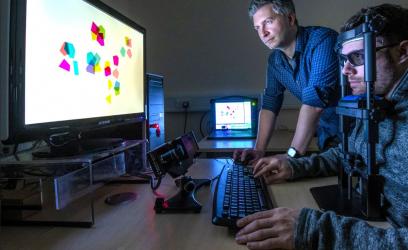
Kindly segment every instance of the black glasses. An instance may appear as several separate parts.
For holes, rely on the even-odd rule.
[[[343,54],[339,54],[340,61],[341,65],[345,65],[346,61],[349,61],[352,66],[354,66],[354,67],[363,65],[365,61],[364,60],[364,49],[360,49],[362,50],[357,50],[345,55]],[[375,48],[376,53],[377,52],[382,49],[395,46],[399,44],[400,43],[394,43],[392,44],[386,45]]]

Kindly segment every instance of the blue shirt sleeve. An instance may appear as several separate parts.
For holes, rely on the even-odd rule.
[[[302,103],[311,106],[323,108],[329,106],[333,106],[337,104],[339,87],[338,79],[339,69],[337,56],[335,53],[334,48],[337,36],[335,32],[330,32],[323,36],[320,42],[316,43],[317,45],[313,50],[311,60],[311,68],[309,82],[308,86],[302,90]]]
[[[274,61],[272,54],[269,58],[268,63],[267,78],[267,82],[266,87],[262,96],[262,109],[266,109],[272,111],[276,116],[278,115],[281,108],[283,102],[284,96],[285,87],[278,81],[277,80],[274,74],[274,70],[272,69]]]

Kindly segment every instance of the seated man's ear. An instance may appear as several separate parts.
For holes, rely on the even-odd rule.
[[[408,60],[408,40],[403,40],[405,41],[401,41],[399,45],[400,59],[399,63],[401,64],[407,62]]]

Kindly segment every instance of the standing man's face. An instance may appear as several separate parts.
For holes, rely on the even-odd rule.
[[[253,16],[253,23],[254,27],[263,43],[270,49],[283,49],[287,47],[290,43],[288,34],[291,28],[295,26],[295,15],[293,14],[286,16],[281,15],[277,14],[273,11],[272,4],[268,4],[260,8]]]
[[[389,50],[393,47],[382,49],[376,52],[376,71],[375,94],[380,95],[386,95],[390,91],[394,84],[396,80],[396,64],[393,59]],[[364,94],[366,90],[364,79],[364,65],[356,66],[351,63],[347,60],[344,65],[342,73],[347,76],[353,95]],[[363,40],[362,39],[344,43],[340,54],[349,55],[360,51],[364,49]],[[387,44],[381,44],[377,42],[376,47],[378,48]],[[360,54],[361,57],[364,57],[364,54]]]

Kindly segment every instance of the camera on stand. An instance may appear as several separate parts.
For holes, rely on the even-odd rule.
[[[194,179],[186,175],[194,160],[198,153],[198,145],[194,134],[192,131],[184,135],[162,145],[154,149],[147,154],[148,159],[154,174],[157,180],[156,186],[152,187],[154,190],[158,188],[163,177],[168,173],[175,181],[176,186],[179,187],[179,192],[173,197],[166,200],[163,198],[157,198],[154,207],[156,213],[167,212],[200,212],[202,206],[195,198],[195,191],[202,186],[210,183],[210,179]]]

